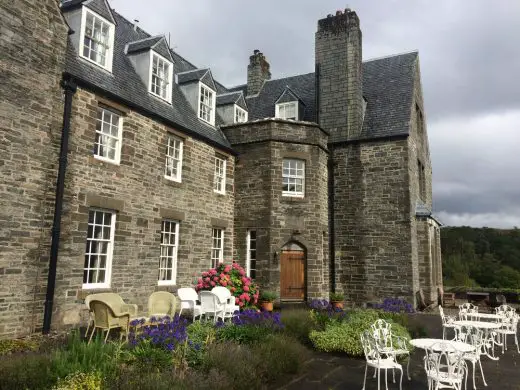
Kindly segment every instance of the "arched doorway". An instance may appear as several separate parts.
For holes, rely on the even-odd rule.
[[[280,296],[281,300],[304,300],[306,292],[305,289],[305,249],[294,241],[285,245],[281,250],[280,263]]]

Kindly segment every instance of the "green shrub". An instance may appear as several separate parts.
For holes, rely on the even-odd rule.
[[[261,343],[254,346],[253,351],[260,359],[260,365],[257,374],[261,376],[264,382],[272,382],[287,374],[295,374],[299,372],[303,364],[309,358],[309,351],[300,343],[294,338],[284,335],[270,335]]]
[[[295,338],[304,344],[310,344],[309,334],[312,330],[316,330],[317,326],[312,317],[310,311],[303,309],[297,309],[293,310],[288,310],[283,312],[281,319],[284,326],[284,333]]]
[[[78,332],[72,332],[66,345],[61,349],[54,351],[51,355],[53,374],[58,378],[64,378],[71,374],[80,372],[85,373],[89,373],[95,371],[99,372],[103,377],[110,376],[114,374],[121,359],[121,355],[125,352],[123,344],[109,343],[104,343],[103,339],[100,334],[89,344],[81,338]]]
[[[272,330],[270,328],[254,325],[242,325],[226,324],[217,330],[217,338],[222,341],[234,341],[240,344],[250,344],[262,341],[269,335],[272,334]]]
[[[32,338],[28,338],[24,339],[10,339],[0,340],[0,356],[3,355],[19,352],[36,351],[39,347],[39,340]]]
[[[70,374],[66,377],[59,380],[57,385],[52,390],[102,390],[102,375],[98,372],[89,372],[91,373],[75,372],[77,373]]]
[[[363,351],[360,339],[360,333],[368,329],[379,317],[379,313],[375,310],[356,310],[349,315],[347,321],[343,322],[335,322],[327,325],[325,331],[311,331],[310,338],[316,350],[327,352],[344,352],[351,356],[363,356]],[[399,324],[393,322],[392,327],[392,331],[394,335],[407,338],[409,340],[410,336],[406,328]]]
[[[390,312],[380,310],[378,313],[379,318],[386,320],[386,321],[395,323],[400,325],[406,328],[409,328],[409,323],[408,316],[406,313],[402,313]]]
[[[48,356],[32,353],[12,355],[8,358],[4,357],[0,359],[0,390],[24,390],[28,389],[33,390],[46,390],[52,388],[56,383],[57,379],[51,370],[51,362]]]
[[[130,362],[134,364],[145,371],[160,372],[172,368],[173,364],[173,353],[162,348],[159,348],[152,344],[150,340],[144,340],[130,350],[131,357]]]
[[[344,294],[340,293],[332,292],[329,294],[329,298],[331,302],[340,302],[344,300]]]
[[[189,348],[186,348],[186,359],[189,366],[193,367],[202,364],[208,345],[212,344],[216,339],[216,331],[214,326],[210,323],[197,321],[187,326],[187,331],[189,342]]]
[[[278,297],[276,293],[271,291],[262,291],[260,295],[260,302],[274,302],[277,298]]]

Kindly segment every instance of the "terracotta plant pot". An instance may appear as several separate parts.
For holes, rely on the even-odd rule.
[[[332,306],[335,308],[343,309],[343,302],[341,301],[331,301]]]
[[[262,310],[271,312],[272,310],[273,312],[273,302],[263,301],[262,300],[261,305]]]

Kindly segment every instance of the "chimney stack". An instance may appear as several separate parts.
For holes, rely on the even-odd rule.
[[[335,15],[330,14],[325,18],[318,21],[318,27],[315,37],[315,54],[317,85],[316,89],[318,105],[318,122],[326,130],[330,132],[330,142],[340,142],[357,137],[361,132],[363,116],[362,67],[362,37],[359,19],[356,13],[348,9],[336,11]]]
[[[259,50],[254,50],[253,55],[250,56],[250,62],[248,66],[247,79],[247,96],[254,95],[258,93],[261,89],[265,80],[271,79],[270,66],[265,57]]]

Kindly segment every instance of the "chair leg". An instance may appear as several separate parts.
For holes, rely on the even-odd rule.
[[[89,319],[85,333],[84,337],[87,338],[88,336],[88,331],[90,327],[91,320]]]
[[[366,379],[368,367],[368,363],[367,362],[365,368],[365,372],[363,386],[362,390],[365,390]]]
[[[402,390],[402,383],[403,375],[403,371],[401,368],[400,372],[401,376],[400,374],[400,390]]]
[[[443,340],[445,340],[445,333],[446,329],[443,325],[443,330],[442,337],[443,335]]]
[[[110,327],[107,331],[107,334],[106,334],[104,342],[106,343],[110,332]]]
[[[473,369],[473,388],[476,389],[475,378],[475,363],[476,362],[472,361]]]
[[[91,341],[96,329],[96,327],[93,327],[92,332],[89,339],[88,343],[89,345]]]
[[[486,383],[484,375],[483,370],[480,359],[479,359],[478,363],[480,368],[481,373],[484,385],[487,386],[487,383]]]
[[[378,390],[380,390],[380,368],[378,368],[377,371],[377,378],[378,386]]]
[[[374,373],[373,378],[376,378],[377,370],[376,366],[375,368],[374,366]]]
[[[411,379],[409,372],[409,367],[411,358],[410,354],[408,354],[407,367],[407,376],[408,380],[412,380]]]
[[[518,353],[520,353],[520,348],[519,346],[517,334],[515,332],[514,338],[515,336],[515,341],[517,348]]]

